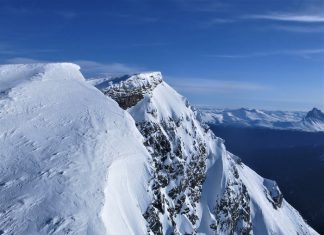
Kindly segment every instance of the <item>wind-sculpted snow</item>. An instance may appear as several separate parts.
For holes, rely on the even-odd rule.
[[[146,183],[149,178],[146,162],[149,156],[142,143],[143,138],[137,130],[130,115],[118,107],[117,103],[106,97],[100,91],[86,83],[77,65],[64,63],[58,64],[11,65],[0,66],[0,175],[0,234],[133,234],[146,234],[146,222],[142,215],[151,201],[150,196],[146,191]]]
[[[249,127],[266,128],[288,130],[311,131],[309,132],[324,131],[324,114],[319,110],[315,108],[307,113],[306,112],[292,111],[270,111],[251,109],[247,109],[243,108],[239,109],[217,109],[209,107],[199,107],[200,112],[199,117],[200,120],[205,123],[210,124],[226,126],[243,127]]]
[[[149,192],[153,194],[153,200],[143,215],[147,221],[148,233],[153,234],[318,234],[306,224],[302,218],[283,198],[277,184],[273,181],[262,178],[242,163],[239,158],[227,152],[222,139],[216,137],[203,125],[197,120],[197,112],[191,107],[187,101],[162,80],[156,87],[146,86],[136,87],[136,92],[143,95],[129,106],[123,106],[124,102],[120,103],[135,119],[137,127],[145,139],[144,144],[151,155],[152,177],[149,182],[150,186]],[[100,87],[104,92],[119,102],[118,95],[122,92],[125,97],[129,94],[133,95],[132,88],[125,92],[123,85],[125,77],[116,79],[112,87]],[[155,81],[154,74],[145,74],[147,85]],[[123,82],[117,85],[121,79]]]
[[[196,112],[187,101],[163,81],[160,73],[149,73],[127,76],[97,86],[106,94],[117,100],[128,112],[121,109],[116,102],[85,81],[76,64],[55,64],[11,65],[0,66],[0,217],[0,234],[110,234],[247,234],[317,234],[303,220],[301,216],[284,199],[276,183],[259,176],[241,162],[239,158],[227,152],[222,139],[215,137],[209,129],[198,121]]]

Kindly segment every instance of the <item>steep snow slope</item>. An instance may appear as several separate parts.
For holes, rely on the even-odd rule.
[[[0,234],[170,234],[174,233],[225,234],[317,234],[302,219],[298,213],[284,200],[276,183],[262,178],[242,163],[240,159],[227,152],[222,140],[216,137],[196,119],[196,113],[185,99],[164,82],[160,73],[150,73],[122,77],[99,85],[103,92],[118,101],[133,117],[118,107],[117,103],[86,83],[76,64],[56,64],[12,65],[0,66]]]
[[[149,155],[142,143],[143,139],[129,114],[119,108],[116,102],[106,97],[94,87],[87,84],[81,74],[78,65],[64,63],[60,64],[10,65],[0,66],[0,230],[0,234],[146,234],[146,222],[142,215],[151,201],[150,195],[146,191],[146,183],[150,177],[147,162]]]
[[[251,109],[246,109],[244,108],[231,110],[229,109],[218,109],[207,107],[199,107],[200,113],[199,118],[204,122],[210,124],[221,125],[226,126],[249,127],[257,127],[277,129],[286,129],[306,131],[324,131],[324,114],[319,110],[315,108],[308,113],[304,112],[282,111],[270,111]]]
[[[242,163],[240,159],[227,152],[222,139],[216,137],[204,126],[197,119],[197,114],[185,99],[164,82],[160,73],[145,73],[132,76],[125,76],[104,84],[97,85],[104,93],[114,99],[134,117],[137,127],[145,138],[144,143],[151,155],[151,163],[153,170],[153,176],[150,182],[150,187],[149,191],[153,193],[153,199],[144,216],[148,223],[149,231],[154,234],[287,234],[318,234],[307,225],[299,214],[284,200],[278,187],[274,181],[262,178]]]

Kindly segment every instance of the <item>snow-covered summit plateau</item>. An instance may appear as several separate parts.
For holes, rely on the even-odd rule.
[[[197,113],[184,98],[163,81],[161,73],[146,73],[106,80],[96,84],[97,88],[85,80],[77,65],[66,63],[53,64],[7,65],[0,66],[0,234],[160,234],[317,234],[285,200],[276,182],[261,177],[226,150],[222,139],[216,137],[197,119]]]
[[[145,184],[148,178],[147,158],[150,156],[142,144],[142,137],[136,128],[133,119],[112,100],[106,97],[94,87],[86,83],[76,64],[37,64],[33,65],[10,65],[0,66],[0,86],[1,90],[0,111],[0,234],[146,234],[146,222],[142,215],[150,200]]]

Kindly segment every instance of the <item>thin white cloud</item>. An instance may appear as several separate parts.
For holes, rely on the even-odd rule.
[[[241,17],[244,19],[253,19],[262,20],[281,21],[293,22],[308,23],[324,23],[324,15],[296,14],[287,14],[271,13],[273,14],[255,15],[248,15]]]
[[[324,33],[324,26],[320,25],[321,26],[315,25],[314,24],[311,28],[309,25],[305,26],[295,25],[274,25],[270,28],[272,29],[282,31],[292,32],[299,33]]]
[[[146,70],[143,68],[129,65],[121,63],[102,63],[94,61],[88,60],[75,60],[71,61],[67,61],[80,65],[81,69],[82,72],[87,76],[105,75],[112,76],[131,74],[137,73]],[[59,61],[40,60],[31,58],[21,57],[16,57],[8,59],[3,63],[10,64],[23,64],[40,63],[44,63],[57,62]]]
[[[222,18],[213,18],[207,21],[202,22],[201,25],[202,27],[206,27],[207,28],[219,25],[235,23],[237,21],[236,19]]]
[[[188,79],[178,78],[170,78],[170,82],[178,91],[197,94],[215,93],[213,92],[226,93],[240,92],[257,91],[262,91],[270,89],[270,87],[264,85],[251,82],[233,81],[220,80],[208,79],[196,79],[192,78]]]
[[[224,8],[228,8],[230,6],[229,4],[224,2],[225,1],[215,0],[212,1],[208,0],[170,0],[176,3],[178,8],[184,10],[184,11],[197,12],[217,12],[224,9]]]
[[[209,23],[212,25],[215,24],[221,24],[232,23],[236,21],[237,20],[232,19],[222,18],[214,18],[212,19],[211,19]]]
[[[318,48],[316,49],[311,49],[291,50],[280,50],[264,52],[258,52],[243,54],[211,54],[206,56],[210,56],[209,57],[234,59],[245,58],[268,57],[266,56],[297,56],[305,58],[310,58],[311,56],[324,54],[324,48]]]
[[[114,75],[119,75],[132,74],[140,72],[144,70],[143,68],[135,66],[133,66],[121,63],[102,63],[94,61],[88,60],[77,60],[72,62],[76,63],[76,64],[80,65],[82,71],[87,74],[92,75],[104,74],[113,76]]]

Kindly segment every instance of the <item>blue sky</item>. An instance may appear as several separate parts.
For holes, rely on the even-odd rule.
[[[72,61],[80,64],[85,74],[89,76],[100,73],[119,74],[158,70],[164,74],[165,80],[176,88],[179,92],[188,97],[191,103],[231,108],[242,107],[291,110],[308,110],[314,106],[324,109],[324,1],[320,0],[200,0],[122,0],[115,1],[31,0],[0,0],[0,20],[1,24],[0,43],[0,63],[28,63],[42,61]]]

